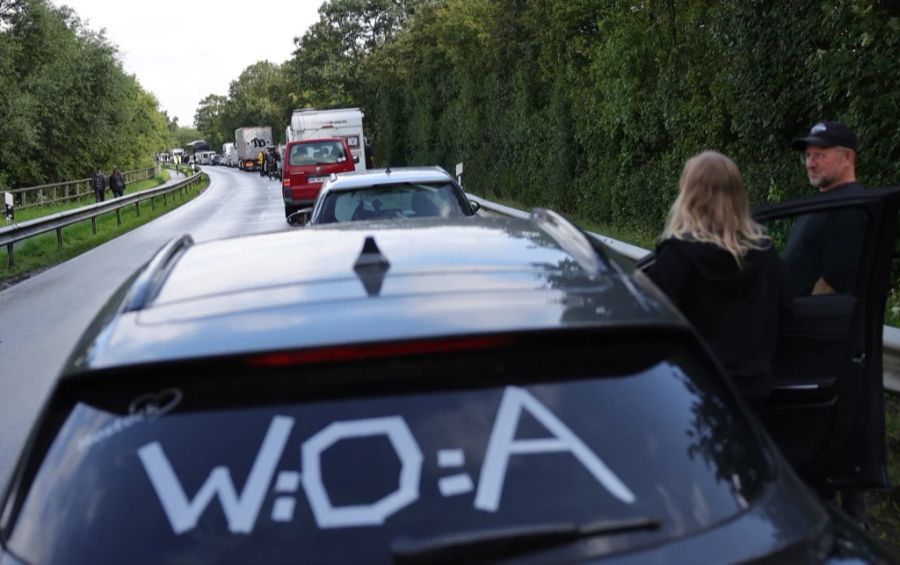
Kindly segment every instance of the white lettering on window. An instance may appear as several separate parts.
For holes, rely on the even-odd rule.
[[[498,509],[510,456],[558,452],[569,452],[615,497],[625,503],[633,503],[636,497],[619,478],[559,419],[533,396],[522,388],[510,386],[505,389],[490,438],[482,467],[474,505],[477,509],[494,512]],[[523,408],[525,409],[553,434],[553,438],[541,439],[514,439]]]
[[[250,472],[242,493],[238,497],[228,468],[223,466],[214,468],[207,480],[193,499],[189,500],[159,442],[152,442],[139,449],[138,454],[175,533],[181,534],[195,527],[199,518],[207,508],[212,499],[218,496],[228,523],[229,530],[234,533],[251,533],[273,476],[276,466],[280,459],[294,423],[293,417],[275,416],[271,423]]]
[[[354,526],[380,525],[388,517],[418,499],[423,456],[411,432],[402,417],[395,416],[343,422],[334,422],[304,442],[301,449],[302,457],[302,482],[317,524],[321,528],[334,528]],[[373,504],[336,507],[332,505],[321,476],[321,454],[331,446],[344,439],[375,436],[384,434],[390,441],[401,462],[399,488]],[[360,479],[364,478],[366,466],[360,465]]]

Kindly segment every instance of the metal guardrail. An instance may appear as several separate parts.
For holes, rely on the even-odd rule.
[[[92,222],[92,232],[96,234],[96,221],[97,217],[110,212],[116,212],[117,222],[121,224],[120,211],[129,206],[135,206],[136,213],[140,216],[140,203],[149,200],[152,208],[156,208],[154,199],[161,196],[166,204],[170,192],[175,199],[175,193],[198,183],[201,175],[197,173],[180,182],[170,185],[153,188],[101,202],[0,228],[0,246],[6,246],[8,268],[14,267],[14,244],[27,239],[53,231],[56,232],[58,249],[63,246],[62,228],[87,220]]]
[[[883,333],[883,377],[885,390],[900,395],[900,329],[889,326],[884,326]],[[592,232],[588,232],[628,259],[637,260],[651,252],[648,250],[598,234]],[[524,218],[529,217],[529,213],[489,201],[476,196],[467,194],[468,198],[477,202],[483,209],[500,215]]]
[[[19,210],[74,200],[94,195],[94,191],[90,185],[91,179],[85,178],[43,185],[3,190],[12,194],[15,208]],[[159,164],[152,167],[122,172],[126,182],[133,182],[147,179],[159,174]]]

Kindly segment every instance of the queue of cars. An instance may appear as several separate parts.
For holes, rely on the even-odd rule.
[[[117,292],[83,335],[40,418],[0,506],[0,563],[256,563],[659,562],[890,562],[890,557],[838,510],[820,500],[807,482],[871,488],[884,483],[884,442],[871,433],[880,385],[880,327],[892,248],[900,191],[873,191],[850,198],[806,199],[761,210],[759,218],[776,223],[842,206],[858,209],[868,218],[860,281],[853,295],[799,299],[797,318],[781,349],[772,418],[787,428],[773,437],[749,411],[696,332],[644,275],[597,240],[552,211],[536,209],[527,220],[481,216],[445,170],[412,168],[328,176],[313,208],[291,216],[302,229],[194,244],[188,235],[171,241]],[[429,199],[428,209],[412,202],[419,195]]]

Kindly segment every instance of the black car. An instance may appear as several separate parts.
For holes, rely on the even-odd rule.
[[[94,322],[73,354],[30,440],[0,509],[0,563],[375,563],[496,562],[548,563],[606,559],[626,563],[887,561],[859,529],[828,507],[796,476],[691,328],[644,276],[619,263],[607,249],[553,212],[536,210],[530,218],[442,218],[412,222],[354,222],[195,244],[186,236],[167,245],[119,291]]]

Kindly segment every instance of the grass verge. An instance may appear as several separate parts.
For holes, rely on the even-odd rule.
[[[89,220],[64,228],[62,232],[63,246],[58,249],[55,232],[34,237],[16,244],[14,252],[15,264],[11,270],[8,266],[6,247],[0,249],[0,290],[35,273],[67,260],[148,222],[186,203],[201,193],[210,184],[207,176],[203,175],[199,184],[182,192],[178,191],[167,197],[165,205],[162,197],[154,198],[154,208],[147,202],[142,203],[139,217],[134,207],[130,206],[120,209],[121,225],[117,224],[116,213],[110,212],[97,217],[97,235],[93,234]],[[62,211],[56,208],[53,213]],[[135,186],[134,191],[141,190]],[[21,220],[17,213],[17,220]]]

